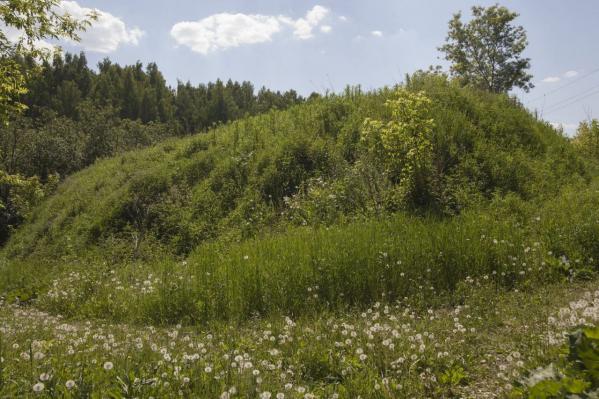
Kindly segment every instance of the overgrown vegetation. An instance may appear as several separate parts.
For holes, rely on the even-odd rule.
[[[520,386],[513,391],[510,396],[517,399],[523,397],[545,399],[574,396],[583,397],[592,397],[596,395],[599,388],[599,327],[592,327],[586,326],[570,334],[567,355],[560,358],[557,364],[552,363],[544,368],[539,368],[530,373]]]
[[[566,139],[545,123],[536,121],[529,113],[509,98],[461,88],[443,76],[420,73],[413,76],[405,87],[365,94],[355,90],[292,108],[234,122],[197,137],[169,141],[150,149],[129,153],[100,163],[67,179],[56,195],[44,203],[6,249],[8,255],[47,258],[48,254],[79,257],[94,247],[117,259],[150,258],[157,252],[184,256],[201,244],[218,238],[227,241],[239,241],[267,231],[279,231],[294,225],[329,225],[358,220],[402,210],[419,214],[453,215],[488,204],[493,198],[511,195],[527,201],[542,201],[543,197],[556,195],[564,183],[583,182],[589,178],[582,160]],[[394,141],[410,138],[402,147],[392,148]],[[423,122],[428,130],[419,130]]]
[[[410,74],[402,85],[364,93],[357,87],[305,101],[294,93],[255,92],[249,83],[180,84],[175,92],[167,87],[155,64],[122,67],[105,59],[95,73],[88,68],[84,55],[57,57],[40,65],[17,51],[8,58],[30,73],[26,89],[5,93],[28,110],[0,131],[0,242],[8,239],[0,253],[0,395],[63,397],[202,397],[305,398],[494,397],[500,394],[534,398],[587,395],[596,387],[596,324],[599,320],[599,291],[593,292],[599,267],[599,167],[597,121],[583,122],[573,140],[536,118],[508,92],[513,86],[530,89],[529,61],[520,57],[527,41],[523,28],[511,25],[517,15],[500,6],[473,8],[475,19],[464,26],[456,14],[444,49],[454,63],[451,78],[437,69]],[[572,340],[569,362],[561,359],[548,378],[525,372],[558,357],[561,335],[581,325],[584,329]],[[489,65],[475,69],[469,56],[482,52]],[[0,100],[2,111],[13,112]]]
[[[524,274],[546,282],[593,275],[598,265],[597,194],[584,160],[566,138],[533,117],[510,98],[461,88],[439,74],[417,73],[404,87],[367,94],[352,91],[282,111],[231,123],[202,136],[177,140],[102,162],[67,179],[54,196],[44,202],[4,249],[9,261],[0,283],[14,299],[40,296],[40,305],[50,311],[77,316],[102,317],[146,323],[203,323],[213,319],[245,319],[254,315],[311,313],[320,310],[341,310],[385,299],[390,301],[417,295],[416,287],[427,286],[432,295],[420,298],[422,304],[459,302],[459,284],[467,278],[487,276],[499,287],[517,288]],[[53,273],[43,277],[29,271],[42,266]]]

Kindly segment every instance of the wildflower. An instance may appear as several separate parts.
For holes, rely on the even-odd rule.
[[[111,362],[105,362],[103,366],[104,370],[109,371],[113,369],[114,367],[113,363]]]
[[[67,380],[65,384],[66,388],[70,390],[70,389],[74,388],[76,384],[75,381],[71,380]]]
[[[279,393],[277,393],[276,398],[277,399],[283,399],[285,398],[285,394],[281,392]]]
[[[265,391],[261,393],[260,398],[263,399],[270,399],[272,395],[271,394],[270,392],[266,391]]]
[[[40,382],[33,385],[33,391],[37,393],[39,393],[43,391],[45,387],[43,383]]]
[[[46,382],[47,381],[50,379],[50,375],[47,373],[42,373],[39,377],[40,381]]]
[[[206,373],[210,373],[212,372],[212,368],[210,366],[206,366],[204,369],[204,370]]]

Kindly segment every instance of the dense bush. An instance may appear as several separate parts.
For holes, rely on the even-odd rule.
[[[20,224],[22,220],[29,216],[33,209],[40,201],[54,190],[58,182],[58,177],[54,175],[48,177],[46,183],[43,185],[37,177],[27,178],[20,175],[10,175],[0,169],[0,245],[4,243],[9,237],[11,232]]]

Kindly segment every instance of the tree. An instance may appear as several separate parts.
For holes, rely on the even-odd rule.
[[[86,28],[97,15],[92,14],[83,20],[77,20],[65,13],[60,13],[60,0],[0,0],[0,16],[3,26],[0,30],[0,122],[6,124],[11,114],[22,111],[26,108],[20,101],[21,96],[26,93],[26,73],[22,63],[17,62],[19,57],[28,57],[36,59],[48,57],[49,51],[39,44],[43,39],[56,39],[65,38],[73,40],[79,40],[77,32]],[[8,29],[17,32],[16,38],[9,38]]]
[[[573,144],[583,153],[588,156],[599,160],[599,120],[595,119],[591,119],[593,120],[580,122],[576,135],[573,140]]]
[[[481,88],[495,93],[506,93],[516,86],[528,92],[533,86],[531,82],[532,76],[526,72],[530,67],[530,59],[521,57],[528,43],[526,33],[523,27],[511,24],[519,15],[497,4],[486,8],[478,6],[472,7],[473,19],[467,23],[463,23],[461,19],[461,13],[457,13],[449,23],[449,30],[446,42],[439,50],[445,53],[445,59],[451,62],[451,73],[465,84]]]

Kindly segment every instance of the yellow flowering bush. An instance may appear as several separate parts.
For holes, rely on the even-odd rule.
[[[391,119],[387,121],[374,120],[367,118],[364,122],[361,138],[371,156],[371,162],[383,169],[383,175],[392,186],[390,193],[391,204],[396,205],[420,204],[425,202],[429,189],[429,182],[432,169],[433,146],[431,138],[435,125],[434,119],[430,116],[432,101],[422,92],[414,92],[401,88],[397,90],[396,97],[388,100],[385,105],[391,111]]]

